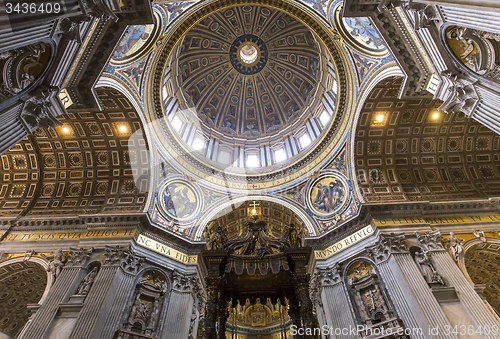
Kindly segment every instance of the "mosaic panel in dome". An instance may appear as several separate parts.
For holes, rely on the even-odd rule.
[[[317,214],[325,216],[332,215],[343,207],[347,200],[349,195],[349,191],[346,183],[340,176],[333,174],[329,174],[318,179],[312,184],[308,193],[308,203]]]
[[[172,218],[183,220],[191,218],[200,209],[200,199],[194,188],[187,182],[180,180],[175,180],[166,183],[160,191],[160,205],[163,211],[167,213]]]

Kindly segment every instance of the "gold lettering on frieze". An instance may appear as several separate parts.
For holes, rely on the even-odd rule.
[[[150,238],[140,234],[137,239],[137,243],[142,246],[152,250],[161,254],[165,256],[181,262],[185,264],[197,264],[197,255],[188,255],[166,245],[156,241]]]
[[[372,226],[370,224],[364,228],[337,242],[324,250],[315,251],[315,259],[325,259],[345,249],[366,238],[373,234],[374,230]]]
[[[452,224],[475,223],[481,223],[496,222],[500,221],[500,214],[485,214],[483,215],[452,216],[446,217],[403,217],[380,219],[374,219],[375,226],[386,226],[401,225],[422,224],[441,225]]]
[[[9,232],[3,241],[43,241],[66,240],[77,240],[87,238],[97,238],[120,237],[134,237],[136,230],[134,227],[129,229],[96,229],[67,232],[57,232],[59,231],[51,232]]]

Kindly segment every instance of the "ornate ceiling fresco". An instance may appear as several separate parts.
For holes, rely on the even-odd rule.
[[[425,200],[434,201],[486,198],[500,194],[500,154],[500,136],[461,113],[446,114],[438,111],[439,102],[428,100],[399,100],[397,96],[402,80],[401,78],[390,78],[379,83],[372,91],[363,106],[356,130],[354,149],[354,165],[359,181],[359,187],[364,200],[368,202],[383,201]]]
[[[310,112],[305,108],[312,106],[312,111],[324,90],[321,83],[325,60],[320,59],[320,48],[308,28],[290,16],[277,10],[255,6],[242,6],[228,9],[214,14],[205,18],[187,33],[181,46],[179,56],[172,61],[178,68],[172,68],[182,91],[176,94],[184,96],[189,106],[194,106],[203,125],[202,129],[208,133],[214,129],[225,136],[243,138],[255,138],[267,136],[277,139],[288,133],[293,133],[293,126],[301,126]],[[297,124],[298,120],[302,120],[302,124]]]
[[[2,168],[0,174],[3,181],[0,191],[0,215],[7,216],[57,214],[141,212],[144,208],[148,194],[141,192],[136,188],[133,174],[138,162],[148,167],[147,142],[142,138],[136,141],[144,153],[129,148],[129,138],[136,131],[142,131],[140,119],[128,100],[120,93],[111,89],[98,88],[97,91],[104,110],[98,113],[82,112],[70,113],[59,118],[63,126],[52,129],[38,129],[35,135],[25,139],[2,156]]]

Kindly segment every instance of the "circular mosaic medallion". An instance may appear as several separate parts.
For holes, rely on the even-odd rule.
[[[229,53],[231,63],[238,72],[245,75],[252,75],[260,72],[266,65],[268,58],[268,50],[263,40],[254,35],[247,34],[239,37],[232,43]]]
[[[338,28],[341,35],[347,42],[361,51],[373,55],[384,55],[388,53],[388,51],[384,40],[377,30],[369,17],[342,17],[342,5],[340,4],[335,9],[335,24]]]
[[[347,182],[340,176],[334,173],[330,173],[320,177],[309,187],[307,195],[309,207],[317,214],[323,216],[330,216],[343,208],[348,199],[349,193]]]
[[[159,202],[162,210],[169,216],[178,220],[188,220],[198,213],[200,206],[200,197],[196,189],[191,184],[181,180],[173,180],[168,182],[160,189]]]

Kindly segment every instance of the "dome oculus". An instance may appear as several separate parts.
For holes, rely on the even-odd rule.
[[[256,61],[258,57],[258,50],[251,44],[245,44],[241,47],[240,52],[240,57],[241,61],[247,64],[250,64]]]
[[[253,75],[261,72],[267,64],[268,58],[268,50],[266,45],[262,39],[254,35],[242,35],[235,40],[231,45],[229,56],[232,66],[240,73],[246,75]]]

